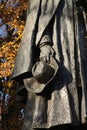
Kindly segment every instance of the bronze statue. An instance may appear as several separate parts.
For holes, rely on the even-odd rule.
[[[66,126],[67,124],[72,125],[77,125],[86,123],[87,119],[86,87],[87,83],[87,58],[85,54],[84,47],[86,41],[85,37],[86,27],[86,23],[85,12],[81,7],[76,5],[76,0],[29,0],[29,6],[26,23],[22,38],[21,45],[17,54],[15,65],[12,77],[14,79],[23,79],[25,86],[28,91],[27,105],[24,123],[23,130],[40,129],[46,128],[50,129],[54,126]]]

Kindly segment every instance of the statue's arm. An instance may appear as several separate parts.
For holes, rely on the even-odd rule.
[[[53,28],[53,19],[45,30],[43,34],[39,44],[40,52],[40,59],[45,60],[43,61],[49,62],[50,58],[51,57],[49,56],[54,54],[54,51],[52,47],[53,45],[52,35],[53,31],[52,32]]]

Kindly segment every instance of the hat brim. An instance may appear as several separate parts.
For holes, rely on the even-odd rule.
[[[39,83],[38,80],[37,80],[33,77],[25,79],[24,78],[24,83],[27,90],[35,93],[39,93],[42,92],[45,87],[52,81],[55,76],[57,72],[59,67],[55,59],[51,56],[49,65],[54,69],[54,73],[50,79],[50,80],[45,83]]]

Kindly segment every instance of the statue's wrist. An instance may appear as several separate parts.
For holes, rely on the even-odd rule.
[[[51,43],[47,42],[45,42],[41,44],[40,43],[39,48],[42,48],[44,46],[52,46]]]
[[[44,35],[41,40],[39,44],[40,49],[42,46],[48,45],[51,46],[53,45],[53,43],[49,35]]]

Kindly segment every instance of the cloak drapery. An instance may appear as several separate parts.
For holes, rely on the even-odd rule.
[[[25,28],[23,33],[23,37],[21,42],[21,46],[20,46],[16,59],[14,71],[13,70],[12,78],[14,78],[18,76],[18,77],[23,75],[27,72],[31,71],[32,65],[32,63],[33,59],[32,59],[34,52],[34,47],[35,43],[37,45],[39,42],[42,36],[45,29],[48,25],[50,21],[51,20],[53,15],[55,12],[58,5],[60,1],[61,0],[53,0],[55,1],[51,0],[48,1],[44,0],[39,0],[37,1],[33,0],[29,0],[29,7],[26,23]],[[45,9],[46,6],[46,11]]]
[[[84,52],[85,37],[86,25],[85,20],[84,13],[80,7],[76,7],[75,0],[37,0],[39,1],[32,0],[28,0],[30,1],[29,5],[29,9],[26,23],[20,48],[19,49],[16,59],[12,78],[25,78],[29,76],[30,76],[32,65],[33,67],[34,58],[36,51],[34,50],[38,47],[46,29],[46,27],[49,31],[51,26],[52,30],[53,30],[51,36],[53,41],[53,45],[52,46],[55,51],[55,57],[57,61],[60,65],[60,69],[56,77],[43,92],[39,94],[35,94],[30,92],[28,92],[28,98],[25,118],[24,125],[24,130],[32,127],[35,128],[48,128],[52,126],[60,125],[65,124],[71,124],[78,125],[81,121],[81,123],[85,123],[86,121],[86,110],[87,108],[86,103],[86,99],[87,65],[87,59]]]

